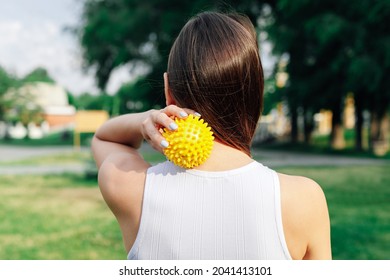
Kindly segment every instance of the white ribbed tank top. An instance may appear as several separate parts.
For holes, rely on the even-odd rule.
[[[128,255],[128,259],[279,259],[291,259],[284,236],[281,216],[280,185],[276,172],[255,161],[238,169],[218,172],[201,171],[193,169],[189,170],[182,169],[167,161],[147,169],[140,227],[135,242]]]

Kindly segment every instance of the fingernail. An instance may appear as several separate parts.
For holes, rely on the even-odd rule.
[[[179,126],[175,123],[173,122],[169,124],[170,131],[171,130],[176,130],[178,127]]]
[[[200,113],[196,112],[195,111],[194,115],[200,117],[202,115]]]
[[[183,117],[183,118],[188,116],[188,114],[186,112],[182,111],[178,114],[182,117]]]
[[[160,144],[163,148],[167,148],[169,145],[169,144],[166,140],[162,140],[160,143]]]

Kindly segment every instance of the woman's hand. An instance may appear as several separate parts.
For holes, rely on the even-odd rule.
[[[164,138],[161,133],[162,129],[166,128],[173,131],[177,129],[178,127],[174,120],[175,117],[180,118],[186,118],[190,114],[199,114],[194,111],[189,109],[185,109],[178,107],[174,105],[170,105],[160,110],[152,110],[149,115],[142,123],[141,128],[141,132],[144,139],[157,151],[162,152],[163,148],[167,148],[170,144]]]
[[[137,155],[136,151],[140,147],[144,139],[155,149],[160,152],[170,144],[164,138],[161,133],[163,128],[173,130],[177,130],[177,125],[174,121],[174,117],[181,118],[185,118],[190,114],[197,114],[193,110],[180,108],[174,105],[170,105],[165,108],[160,110],[152,110],[140,113],[122,115],[109,120],[101,126],[95,134],[92,143],[93,154],[98,167],[111,155],[121,153]]]

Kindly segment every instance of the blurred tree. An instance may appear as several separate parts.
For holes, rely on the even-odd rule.
[[[213,9],[228,10],[231,6],[237,11],[246,13],[256,23],[260,23],[260,28],[266,30],[273,43],[275,52],[282,57],[288,57],[288,62],[285,68],[289,78],[283,90],[278,90],[278,95],[266,95],[266,103],[273,103],[275,98],[279,100],[283,96],[288,101],[291,117],[292,140],[297,141],[297,117],[299,112],[303,117],[305,139],[308,143],[313,127],[313,114],[320,109],[329,109],[333,112],[331,140],[343,133],[335,133],[335,129],[342,129],[342,121],[343,101],[347,92],[354,91],[357,111],[356,148],[361,147],[361,130],[363,109],[368,109],[380,118],[388,108],[389,100],[389,81],[384,75],[389,69],[390,54],[389,39],[389,25],[385,23],[389,15],[389,0],[363,0],[356,3],[346,0],[311,1],[307,0],[272,0],[256,1],[250,0],[230,1],[226,4],[216,1],[195,0],[178,1],[146,0],[142,1],[128,0],[87,0],[84,6],[83,23],[79,30],[80,39],[84,52],[85,66],[95,68],[99,87],[104,90],[111,73],[114,69],[126,64],[131,65],[133,69],[143,68],[147,74],[133,83],[125,85],[118,91],[118,98],[111,104],[117,104],[117,111],[121,113],[147,109],[155,105],[163,106],[163,98],[162,75],[165,69],[169,51],[175,37],[188,18],[199,11]]]
[[[35,102],[35,96],[25,91],[21,91],[17,84],[17,86],[10,88],[7,92],[3,97],[2,101],[4,110],[4,119],[6,122],[15,124],[19,122],[25,126],[26,126],[30,123],[41,124],[43,120],[43,108]]]
[[[286,69],[289,75],[289,81],[286,85],[285,93],[290,107],[292,120],[292,140],[297,141],[297,109],[303,111],[305,123],[305,139],[307,140],[312,126],[308,121],[312,120],[312,114],[321,108],[333,110],[332,130],[331,137],[334,138],[336,128],[341,127],[341,117],[344,95],[349,91],[354,92],[356,111],[356,149],[362,149],[362,139],[363,109],[368,109],[376,115],[383,116],[389,106],[389,93],[388,80],[385,75],[389,69],[390,53],[389,26],[386,21],[390,16],[390,0],[375,1],[365,0],[355,3],[345,0],[312,1],[304,0],[279,0],[277,1],[266,1],[270,4],[262,12],[264,18],[263,27],[268,31],[270,38],[274,43],[274,51],[280,55],[288,54],[288,63]]]
[[[160,96],[155,96],[153,101],[152,95],[150,99],[145,99],[144,96],[148,94],[148,92],[152,91],[151,85],[147,83],[144,78],[141,77],[135,81],[127,84],[123,84],[121,88],[117,91],[116,96],[119,101],[118,107],[119,105],[118,113],[121,114],[137,112],[143,111],[147,109],[153,108],[157,104],[161,104]]]
[[[284,91],[289,105],[291,117],[292,141],[296,142],[298,138],[298,126],[297,119],[299,111],[302,115],[304,122],[304,131],[305,141],[309,142],[313,127],[313,114],[322,108],[330,108],[333,112],[333,127],[337,127],[341,122],[341,102],[345,89],[342,81],[344,76],[342,65],[345,64],[343,43],[343,39],[348,29],[342,18],[337,14],[336,1],[314,1],[300,0],[295,1],[281,0],[277,1],[268,1],[270,5],[263,12],[264,21],[263,26],[268,32],[274,44],[274,51],[283,57],[289,57],[285,71],[290,75]],[[267,11],[269,8],[272,12]]]
[[[264,91],[264,102],[262,115],[266,115],[270,113],[272,109],[276,108],[279,103],[283,101],[283,89],[279,89],[276,85],[276,80],[272,77],[268,78],[270,79],[265,80]]]
[[[66,92],[68,100],[68,104],[73,106],[75,107],[77,106],[74,94],[67,90],[66,91]]]
[[[80,95],[72,95],[73,103],[77,110],[105,110],[111,114],[112,114],[112,111],[113,97],[104,93],[96,95],[97,94],[84,93]]]
[[[43,82],[50,83],[54,84],[55,82],[50,76],[47,70],[41,67],[37,67],[39,68],[34,69],[23,78],[21,79],[21,83],[23,84],[33,82]]]
[[[7,102],[8,101],[4,100],[4,95],[8,90],[10,88],[15,85],[15,78],[10,75],[5,69],[0,66],[0,121],[4,120],[6,108],[7,106]]]
[[[127,64],[131,65],[133,69],[140,68],[147,69],[147,74],[133,84],[124,86],[118,93],[122,96],[127,96],[138,93],[137,99],[142,99],[144,109],[153,105],[164,106],[162,76],[166,67],[169,51],[174,40],[182,27],[189,18],[199,11],[220,8],[229,9],[230,5],[239,11],[247,13],[255,21],[255,15],[259,13],[258,1],[251,0],[231,1],[227,4],[220,1],[190,0],[146,0],[142,1],[132,0],[105,0],[101,1],[87,0],[84,6],[83,23],[79,31],[80,40],[84,51],[84,57],[87,67],[95,67],[99,87],[104,90],[111,73],[117,67]],[[125,112],[128,100],[122,102],[121,110]]]
[[[388,139],[388,128],[380,124],[385,120],[387,120],[386,113],[388,111],[390,102],[390,83],[387,74],[390,69],[390,26],[387,21],[390,17],[390,0],[375,1],[363,0],[357,5],[351,5],[351,7],[346,13],[347,18],[353,23],[352,33],[353,37],[350,43],[350,58],[347,70],[348,76],[348,89],[354,93],[356,118],[356,149],[362,149],[362,140],[363,110],[366,109],[371,112],[371,130],[376,130],[371,133],[370,142]]]

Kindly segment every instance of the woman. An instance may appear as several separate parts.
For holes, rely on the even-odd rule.
[[[167,71],[164,75],[166,105],[164,109],[120,116],[105,123],[96,133],[92,145],[93,152],[99,171],[99,184],[103,197],[119,222],[129,259],[331,259],[329,218],[325,197],[320,187],[313,181],[306,178],[279,174],[255,161],[250,157],[250,146],[261,113],[263,100],[263,74],[254,27],[246,16],[206,12],[194,17],[183,27],[170,52]],[[173,117],[183,118],[199,112],[212,128],[215,138],[213,149],[209,158],[205,163],[193,169],[186,170],[167,162],[152,166],[143,159],[137,150],[145,138],[160,153],[169,144],[160,133],[161,128],[177,130]]]

